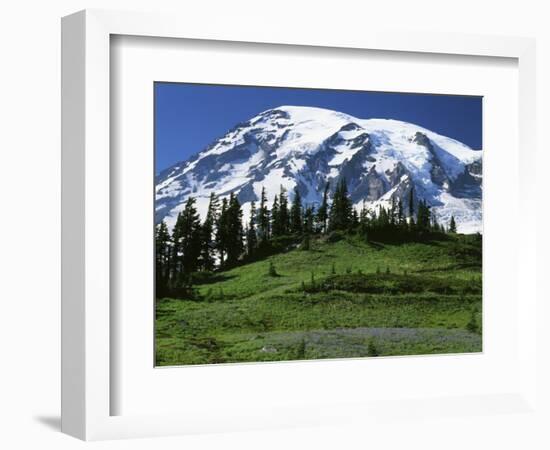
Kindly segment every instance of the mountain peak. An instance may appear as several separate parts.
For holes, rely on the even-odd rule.
[[[157,181],[156,192],[156,221],[165,220],[170,227],[189,196],[196,197],[199,211],[205,215],[210,193],[214,192],[223,197],[232,193],[236,194],[247,212],[251,201],[258,201],[261,191],[264,187],[270,202],[283,186],[291,194],[297,187],[305,204],[320,204],[323,188],[327,181],[334,185],[337,179],[345,176],[352,201],[359,207],[363,202],[372,209],[396,200],[407,203],[410,190],[414,188],[416,196],[428,203],[441,222],[447,224],[453,215],[461,232],[479,231],[481,227],[481,151],[475,151],[455,140],[410,123],[389,119],[363,119],[333,110],[307,106],[282,105],[262,112],[248,121],[238,125],[193,158],[164,171]]]

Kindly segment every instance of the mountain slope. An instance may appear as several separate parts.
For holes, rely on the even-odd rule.
[[[468,233],[481,231],[482,154],[453,139],[445,137],[413,124],[393,120],[373,119],[359,119],[343,113],[319,108],[289,106],[268,110],[237,126],[188,161],[175,164],[158,175],[156,182],[156,221],[165,220],[171,228],[187,197],[195,196],[200,214],[205,213],[211,191],[223,196],[234,192],[242,203],[246,216],[251,200],[258,200],[264,186],[270,203],[283,185],[292,199],[292,190],[297,186],[305,204],[320,204],[325,181],[331,181],[333,186],[338,178],[345,176],[353,203],[359,208],[364,203],[370,207],[391,203],[392,199],[401,200],[407,211],[410,188],[414,186],[416,198],[425,200],[442,223],[447,224],[453,214],[460,232]]]

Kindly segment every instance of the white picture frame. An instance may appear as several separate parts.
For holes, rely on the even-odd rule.
[[[156,436],[191,433],[257,429],[286,426],[361,422],[381,415],[386,419],[393,417],[383,400],[332,405],[329,412],[315,405],[304,405],[302,409],[279,407],[270,412],[235,412],[220,404],[220,410],[197,414],[190,410],[168,414],[112,415],[111,400],[114,388],[110,369],[113,357],[110,338],[116,325],[111,320],[110,298],[112,294],[110,274],[111,252],[111,185],[117,174],[112,172],[110,164],[110,109],[112,101],[110,87],[110,40],[112,35],[155,37],[265,44],[278,44],[345,49],[362,49],[382,51],[512,58],[518,61],[519,87],[519,180],[516,195],[523,200],[517,207],[523,218],[523,226],[535,228],[535,185],[529,175],[535,168],[535,46],[533,39],[427,33],[423,34],[357,30],[330,36],[320,30],[287,30],[251,24],[248,28],[216,24],[215,28],[170,15],[87,10],[65,17],[62,22],[62,173],[62,430],[66,433],[87,440]],[[517,247],[517,278],[522,290],[518,311],[518,341],[520,365],[516,391],[484,396],[480,394],[456,398],[428,398],[412,401],[407,407],[411,415],[424,411],[443,416],[473,416],[481,414],[496,414],[504,409],[520,414],[537,414],[541,406],[537,401],[537,354],[534,350],[537,344],[536,237],[534,233],[525,233]]]

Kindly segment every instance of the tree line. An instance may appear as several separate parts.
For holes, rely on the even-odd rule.
[[[211,274],[214,270],[231,268],[241,262],[261,258],[300,242],[303,249],[309,250],[311,235],[337,235],[341,233],[353,233],[361,235],[365,240],[414,240],[423,239],[435,233],[456,233],[456,222],[452,216],[448,229],[438,222],[425,201],[416,199],[413,187],[409,193],[406,212],[402,202],[392,199],[390,206],[371,209],[364,203],[359,213],[353,206],[349,196],[345,179],[341,179],[336,185],[332,197],[330,182],[325,184],[321,203],[316,209],[314,205],[304,205],[299,190],[295,188],[292,202],[289,201],[286,189],[282,185],[270,208],[264,187],[261,192],[259,203],[251,202],[250,216],[247,223],[243,225],[243,211],[237,196],[232,193],[222,199],[212,192],[205,219],[201,222],[194,197],[189,197],[178,216],[171,234],[164,220],[156,226],[155,239],[157,296],[176,294],[184,295],[193,283],[193,277],[200,273]]]

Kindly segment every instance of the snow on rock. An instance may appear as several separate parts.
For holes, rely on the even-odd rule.
[[[393,199],[407,203],[410,190],[413,186],[417,199],[423,199],[429,204],[441,223],[448,225],[451,215],[455,217],[459,233],[481,232],[482,162],[482,151],[473,149],[455,140],[410,123],[384,119],[359,119],[343,113],[320,108],[293,106],[283,106],[260,113],[246,122],[238,125],[186,162],[180,162],[160,173],[156,181],[156,221],[165,220],[168,226],[172,227],[187,198],[193,195],[197,200],[199,213],[204,216],[211,191],[223,197],[234,192],[244,206],[245,217],[252,200],[258,201],[263,186],[270,203],[283,185],[292,200],[293,190],[297,186],[305,203],[320,204],[325,183],[329,181],[334,186],[339,177],[345,177],[353,204],[373,207],[390,204]]]

